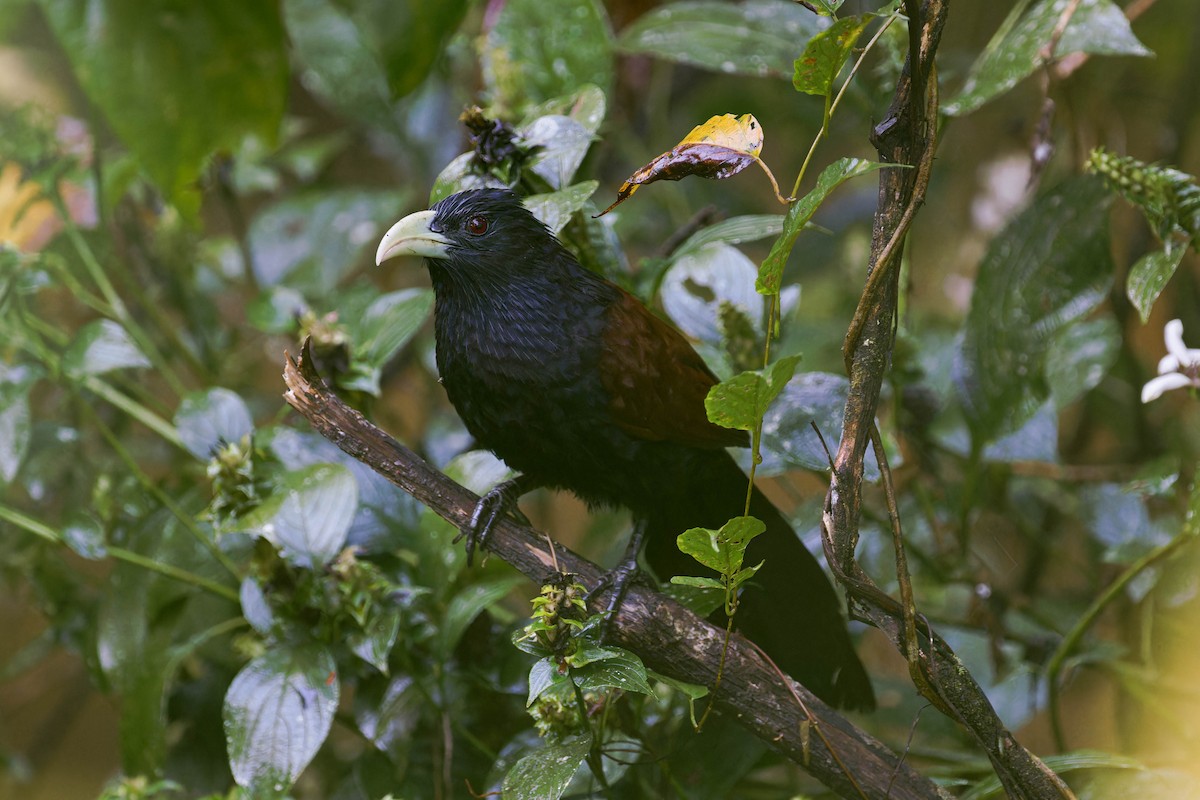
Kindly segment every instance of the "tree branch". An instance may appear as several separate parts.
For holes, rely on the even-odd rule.
[[[777,672],[747,640],[735,635],[731,641],[716,707],[844,797],[900,800],[949,796],[910,767],[901,758],[790,679],[783,685]],[[429,465],[332,394],[314,371],[306,342],[299,361],[287,358],[284,372],[285,398],[323,436],[407,492],[455,526],[464,526],[479,498]],[[634,583],[609,629],[616,643],[638,654],[650,668],[684,681],[710,686],[714,685],[725,633],[660,593]],[[487,539],[486,549],[538,583],[552,573],[554,561],[545,535],[507,519],[500,519]],[[585,585],[595,585],[601,574],[599,567],[560,546],[554,547],[559,569],[577,574]],[[809,720],[796,699],[797,695],[813,716]],[[839,762],[853,771],[853,781],[845,774]],[[604,597],[593,600],[601,608]]]
[[[872,438],[880,392],[889,361],[896,322],[900,255],[907,231],[924,199],[936,147],[937,91],[934,58],[946,17],[949,0],[925,0],[917,15],[917,0],[907,0],[910,30],[910,52],[886,119],[874,129],[872,139],[883,162],[915,165],[913,170],[882,170],[867,282],[846,336],[844,352],[851,385],[843,416],[843,436],[834,463],[822,524],[826,556],[839,581],[847,590],[853,612],[885,633],[909,662],[913,680],[920,693],[973,735],[987,754],[1009,796],[1045,800],[1073,796],[1065,783],[1013,737],[996,714],[987,697],[951,649],[926,623],[913,625],[919,614],[912,605],[903,605],[880,590],[853,558],[859,534],[864,453]],[[899,556],[896,570],[902,584],[909,579]],[[892,518],[897,535],[901,520]]]

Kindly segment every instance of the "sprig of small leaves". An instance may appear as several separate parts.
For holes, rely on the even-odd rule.
[[[1141,210],[1157,236],[1163,244],[1163,248],[1146,254],[1130,268],[1125,291],[1145,322],[1149,317],[1152,306],[1177,268],[1187,250],[1200,250],[1200,187],[1193,176],[1175,169],[1143,162],[1133,157],[1117,155],[1098,147],[1089,156],[1087,169],[1101,176],[1110,188]]]

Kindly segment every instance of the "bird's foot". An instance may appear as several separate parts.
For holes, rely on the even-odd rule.
[[[588,602],[608,591],[609,595],[600,624],[598,633],[600,642],[604,642],[607,638],[611,622],[619,611],[633,580],[643,577],[637,562],[646,532],[646,524],[639,520],[635,525],[623,557],[616,567],[602,575],[598,582],[588,593],[586,598]]]
[[[473,511],[470,519],[453,541],[455,545],[465,537],[466,543],[467,566],[472,566],[475,549],[484,546],[497,520],[504,515],[512,516],[522,523],[528,525],[529,521],[520,511],[517,504],[521,496],[537,487],[537,483],[523,474],[498,484],[480,498]]]

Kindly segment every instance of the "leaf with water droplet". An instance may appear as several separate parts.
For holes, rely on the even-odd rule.
[[[590,733],[557,744],[547,745],[520,759],[506,775],[501,790],[504,800],[558,800],[566,790],[576,772],[580,768],[591,749],[592,738]]]
[[[235,677],[226,693],[223,711],[224,727],[231,771],[236,782],[256,797],[277,797],[288,789],[315,755],[329,732],[338,703],[339,683],[336,679],[336,662],[324,648],[277,646],[247,664]]]

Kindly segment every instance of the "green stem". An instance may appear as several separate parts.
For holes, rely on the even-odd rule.
[[[898,11],[888,17],[886,21],[873,36],[855,62],[850,72],[836,96],[831,99],[827,93],[824,97],[824,106],[822,125],[814,139],[802,164],[790,195],[794,198],[798,196],[800,187],[808,166],[817,147],[827,134],[829,122],[836,111],[851,82],[859,70],[867,54],[874,46],[882,35],[900,16]]]
[[[183,450],[187,450],[174,426],[145,406],[139,403],[95,375],[90,375],[85,377],[82,383],[83,387],[120,409],[159,435],[168,442]]]
[[[234,589],[170,564],[160,562],[132,551],[117,547],[107,546],[106,550],[108,555],[118,560],[143,568],[208,591],[236,603],[240,600],[238,592]]]
[[[71,221],[71,216],[61,196],[54,192],[52,197],[60,216],[66,223],[66,233],[89,276],[93,280],[117,321],[123,326],[176,394],[182,397],[186,392],[186,388],[144,330],[135,320],[108,277],[104,269],[79,230]]]
[[[239,596],[236,590],[173,565],[159,562],[137,553],[120,547],[106,546],[107,555],[117,560],[141,567],[187,584],[201,588],[231,601],[238,602]],[[49,542],[65,546],[65,539],[60,532],[40,521],[4,505],[0,505],[0,519],[10,523]]]
[[[1148,552],[1131,565],[1098,596],[1063,639],[1047,665],[1048,697],[1053,735],[1059,752],[1066,752],[1066,740],[1062,723],[1060,703],[1060,677],[1064,665],[1086,633],[1109,605],[1123,594],[1130,583],[1148,568],[1171,555],[1184,544],[1194,541],[1198,532],[1187,527],[1174,539]]]
[[[240,580],[241,576],[237,568],[229,558],[199,526],[192,515],[187,513],[173,500],[144,472],[110,428],[101,421],[92,409],[86,403],[81,406],[119,457],[123,461],[146,491],[173,515],[193,536],[235,579]]]

